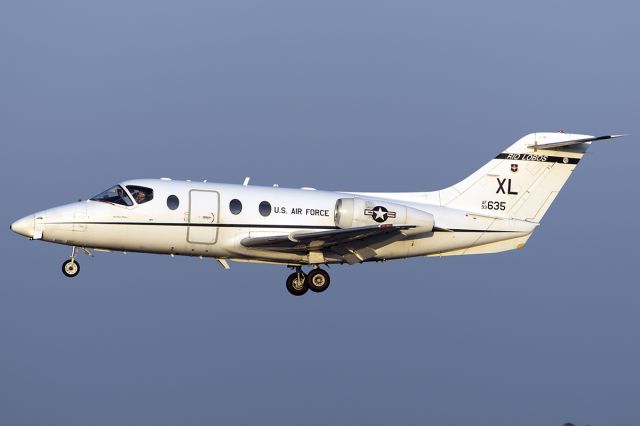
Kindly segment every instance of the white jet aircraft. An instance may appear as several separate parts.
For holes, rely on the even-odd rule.
[[[450,187],[432,192],[376,193],[319,191],[311,188],[294,189],[248,186],[248,177],[243,185],[152,179],[131,180],[120,183],[86,201],[69,204],[31,214],[13,223],[10,230],[28,238],[72,246],[71,257],[62,264],[62,271],[68,277],[75,277],[80,269],[76,256],[78,247],[91,257],[91,250],[137,252],[216,258],[225,269],[229,268],[227,260],[285,265],[296,270],[286,279],[286,288],[293,295],[325,291],[330,283],[330,276],[320,265],[381,261],[419,256],[439,256],[492,253],[522,248],[587,150],[591,142],[615,138],[623,135],[593,136],[561,133],[530,133],[492,159],[469,177]],[[312,268],[307,274],[302,271],[303,265]]]

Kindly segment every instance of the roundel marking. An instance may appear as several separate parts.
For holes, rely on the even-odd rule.
[[[390,212],[386,207],[382,206],[376,206],[371,209],[364,209],[364,215],[371,216],[374,221],[378,223],[383,223],[389,218],[396,218],[396,212]]]

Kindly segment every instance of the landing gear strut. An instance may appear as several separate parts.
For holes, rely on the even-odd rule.
[[[330,278],[327,272],[315,266],[308,274],[304,274],[301,269],[301,266],[295,266],[296,272],[289,275],[286,281],[286,288],[292,295],[299,296],[303,295],[309,290],[318,293],[325,291],[328,287],[330,283]]]
[[[72,278],[78,275],[79,271],[80,271],[80,267],[79,263],[75,260],[77,248],[73,245],[71,254],[70,259],[65,261],[62,265],[62,271],[65,276]]]

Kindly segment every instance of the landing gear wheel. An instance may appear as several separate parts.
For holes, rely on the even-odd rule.
[[[317,268],[308,273],[306,280],[306,283],[309,289],[314,292],[319,293],[325,291],[329,287],[330,283],[330,278],[328,273],[321,269]]]
[[[286,287],[289,292],[290,293],[295,296],[300,296],[306,293],[308,289],[306,277],[304,273],[300,272],[301,273],[294,272],[287,277],[286,283]],[[301,279],[299,281],[299,275]]]
[[[66,261],[65,261],[62,266],[62,271],[65,276],[73,278],[74,277],[79,273],[80,269],[79,263],[75,260],[70,259]]]

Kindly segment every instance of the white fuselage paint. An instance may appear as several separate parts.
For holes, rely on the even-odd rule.
[[[210,257],[235,260],[289,264],[308,264],[310,255],[246,248],[239,242],[245,238],[284,235],[297,231],[313,232],[336,229],[334,217],[336,201],[341,198],[360,196],[353,193],[337,192],[153,179],[141,179],[124,182],[120,186],[137,185],[152,188],[154,192],[153,200],[140,205],[126,206],[91,200],[69,204],[36,213],[33,217],[33,238],[73,246],[111,250]],[[447,207],[413,202],[401,202],[406,206],[432,214],[437,229],[432,232],[422,232],[417,228],[400,239],[377,249],[377,256],[371,260],[381,260],[450,253],[475,247],[499,243],[493,251],[501,251],[520,247],[538,224],[526,221],[504,218],[498,219]],[[242,211],[238,214],[232,214],[228,205],[233,198],[242,202]],[[367,194],[363,198],[382,203],[398,203],[398,201]],[[179,206],[174,210],[168,209],[167,198],[174,194],[179,200]],[[270,215],[260,215],[259,206],[264,200],[271,204]],[[343,263],[341,258],[327,253],[323,263]]]

